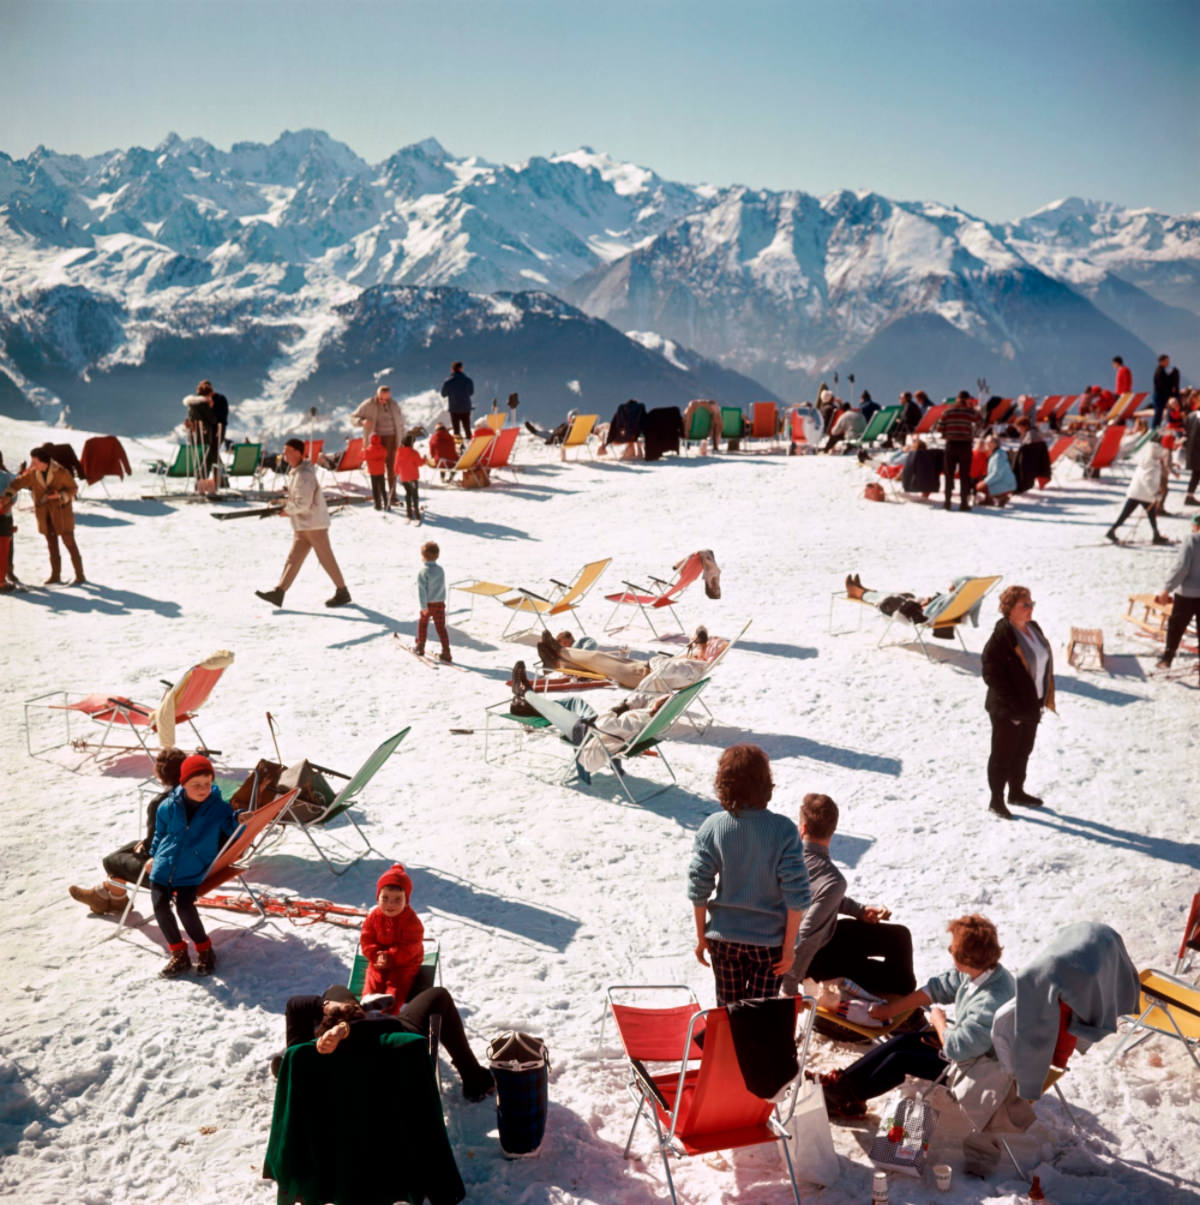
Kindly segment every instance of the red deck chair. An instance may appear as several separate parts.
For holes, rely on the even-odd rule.
[[[687,987],[610,987],[608,1001],[629,1066],[628,1088],[638,1107],[625,1149],[626,1159],[640,1119],[648,1106],[673,1203],[678,1204],[668,1156],[684,1157],[775,1142],[782,1147],[795,1200],[800,1205],[800,1196],[787,1145],[787,1124],[792,1117],[816,1011],[809,1007],[786,1117],[772,1102],[754,1095],[746,1087],[737,1061],[727,1009],[722,1007],[702,1011]],[[688,996],[686,1004],[663,1008],[636,1007],[618,1002],[613,993],[644,995],[663,991]],[[671,1064],[667,1072],[654,1074],[649,1063]],[[804,997],[789,998],[797,1014],[806,1002]],[[702,1049],[696,1041],[702,1032]]]
[[[304,441],[304,458],[317,465],[324,446],[324,439],[317,440],[308,440]]]
[[[1035,398],[1027,395],[1021,403],[1021,415],[1026,418],[1033,420],[1035,411],[1037,407],[1037,402]]]
[[[1037,412],[1037,422],[1042,423],[1046,422],[1051,414],[1055,411],[1062,400],[1062,395],[1048,395],[1043,401]]]
[[[777,438],[778,428],[778,410],[775,402],[765,401],[751,403],[751,427],[744,439],[759,440],[774,444]]]
[[[515,481],[517,471],[511,460],[515,444],[522,428],[515,426],[501,428],[484,451],[479,463],[491,472],[506,468],[512,473]]]
[[[1007,421],[1013,414],[1017,407],[1014,399],[1005,399],[997,404],[992,413],[990,419],[990,424],[995,424]]]
[[[94,757],[103,751],[114,753],[141,750],[154,762],[146,736],[154,734],[162,748],[175,744],[175,727],[187,722],[202,749],[206,745],[194,722],[195,715],[206,702],[215,686],[234,658],[232,653],[222,650],[192,667],[174,684],[164,681],[167,690],[157,706],[141,705],[126,697],[95,692],[73,703],[47,704],[51,709],[67,712],[81,712],[104,727],[99,741],[91,742],[85,737],[71,738],[70,715],[66,716],[66,740],[55,744],[69,744],[78,749],[94,748]],[[25,704],[27,745],[32,757],[46,749],[32,749],[30,709],[53,697],[66,698],[66,691],[55,691],[30,700]],[[123,730],[127,732],[138,742],[135,746],[110,744],[110,737]]]
[[[681,633],[685,631],[674,603],[680,595],[702,575],[703,563],[700,554],[691,554],[682,565],[674,582],[667,582],[652,576],[648,579],[654,583],[656,591],[625,581],[626,591],[605,596],[606,601],[614,602],[614,608],[605,625],[605,631],[612,632],[627,627],[627,623],[613,626],[613,621],[622,606],[636,606],[642,618],[646,620],[656,638],[661,638],[653,620],[653,611],[665,611],[671,615],[679,626]]]
[[[1129,421],[1144,402],[1148,394],[1144,392],[1126,395],[1124,399],[1118,399],[1108,417],[1108,422],[1124,424]]]
[[[266,921],[268,914],[244,877],[249,870],[254,855],[268,837],[299,792],[297,787],[251,812],[218,853],[208,869],[197,891],[197,905],[223,906],[204,900],[210,893],[236,879],[259,916],[252,926],[243,927],[244,932],[254,931]],[[144,884],[145,868],[128,893],[128,900],[115,932],[107,937],[127,935],[130,930],[129,920],[137,893]]]
[[[1111,466],[1117,455],[1126,430],[1125,424],[1106,427],[1083,471],[1085,477],[1097,477],[1102,469]]]
[[[944,405],[935,405],[926,412],[920,421],[914,433],[918,435],[926,434],[932,431],[947,407]]]
[[[1081,395],[1069,395],[1062,398],[1054,413],[1057,422],[1061,424],[1063,420],[1073,409],[1079,400]]]
[[[1200,951],[1200,893],[1196,893],[1193,899],[1179,949],[1175,969],[1175,974],[1181,974],[1190,968],[1191,956],[1190,951]]]

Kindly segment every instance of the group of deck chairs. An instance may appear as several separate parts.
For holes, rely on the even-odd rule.
[[[378,745],[352,775],[317,766],[319,773],[345,781],[339,790],[302,798],[302,788],[268,790],[257,768],[244,784],[229,782],[227,795],[242,785],[252,811],[213,860],[199,889],[199,903],[226,884],[236,880],[259,924],[268,917],[262,901],[244,877],[257,856],[269,843],[293,829],[303,833],[330,872],[340,876],[374,849],[351,810],[370,782],[408,734],[407,726]],[[175,743],[176,729],[187,724],[201,749],[208,748],[195,722],[234,656],[224,650],[191,667],[175,683],[165,682],[164,696],[156,705],[140,704],[126,696],[96,692],[73,700],[62,690],[34,697],[24,704],[27,748],[32,757],[68,745],[97,760],[129,753],[145,756],[152,768],[156,760],[150,743],[166,747]],[[131,889],[117,932],[129,925],[135,898],[143,884],[140,879]],[[47,739],[45,712],[61,715],[62,722]],[[72,717],[87,717],[86,735],[72,728]],[[354,838],[353,847],[342,838]]]
[[[791,1129],[797,1107],[809,1092],[820,1092],[806,1068],[814,1026],[818,1018],[852,1032],[846,1036],[873,1043],[883,1042],[908,1022],[905,1014],[884,1027],[857,1026],[809,996],[780,997],[703,1010],[690,988],[682,985],[619,985],[608,988],[600,1041],[609,1014],[614,1020],[625,1067],[628,1091],[636,1107],[624,1152],[627,1159],[640,1121],[649,1117],[672,1202],[677,1201],[670,1160],[778,1143],[797,1205],[801,1199],[792,1153],[805,1157],[804,1140],[813,1141],[812,1119],[796,1134]],[[970,1133],[1004,1152],[1023,1179],[1028,1176],[1014,1149],[1013,1136],[1031,1128],[1037,1114],[1016,1099],[1036,1101],[1053,1089],[1076,1133],[1083,1129],[1061,1088],[1075,1050],[1083,1051],[1115,1028],[1074,1012],[1055,986],[1047,1007],[1057,1010],[1057,1033],[1051,1050],[1045,1034],[1034,1032],[1038,1058],[1025,1058],[1024,1071],[1049,1063],[1041,1087],[1018,1083],[1017,1065],[1028,1042],[1013,1025],[1020,1024],[1020,999],[999,1012],[993,1026],[995,1060],[975,1060],[960,1067],[949,1061],[940,1077],[917,1092],[922,1101],[938,1086],[946,1088],[943,1104],[963,1118]],[[1092,967],[1108,957],[1121,960],[1119,981],[1127,1030],[1108,1055],[1109,1063],[1156,1034],[1180,1042],[1200,1071],[1200,985],[1182,977],[1192,952],[1200,950],[1200,893],[1193,902],[1174,975],[1149,968],[1135,975],[1118,935],[1105,925],[1071,925],[1047,950],[1062,967]],[[1084,1008],[1104,1009],[1102,992],[1088,993]],[[760,1079],[764,1065],[780,1069],[771,1083]],[[926,1143],[938,1116],[930,1110]],[[881,1138],[876,1138],[869,1155],[877,1159]]]

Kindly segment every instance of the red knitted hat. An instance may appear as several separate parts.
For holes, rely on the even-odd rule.
[[[180,785],[184,784],[192,777],[202,774],[214,775],[214,769],[210,759],[200,754],[193,754],[184,759],[180,768]]]
[[[399,863],[395,863],[381,875],[377,883],[376,894],[377,900],[384,887],[391,887],[404,891],[407,898],[411,903],[412,891],[412,882],[403,865]]]

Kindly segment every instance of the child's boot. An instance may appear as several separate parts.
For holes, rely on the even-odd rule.
[[[203,976],[211,974],[215,968],[215,956],[210,940],[196,946],[197,955],[196,968],[197,974]]]
[[[192,965],[188,955],[186,943],[181,943],[169,946],[170,957],[167,963],[160,972],[160,977],[169,978],[177,976],[191,970]]]
[[[438,659],[440,662],[449,664],[452,663],[452,658],[450,650],[448,646],[443,646],[442,652],[440,654]]]

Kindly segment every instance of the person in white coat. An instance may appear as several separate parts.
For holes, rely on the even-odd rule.
[[[351,603],[351,597],[331,548],[329,537],[329,513],[312,463],[305,459],[305,443],[298,439],[289,439],[285,445],[284,456],[289,466],[285,507],[280,513],[289,516],[293,529],[293,541],[278,585],[272,590],[255,592],[257,596],[277,607],[283,606],[285,593],[295,579],[310,550],[315,552],[320,563],[335,585],[335,594],[325,602],[327,607],[338,607]]]
[[[1161,433],[1156,429],[1140,452],[1121,513],[1105,534],[1112,543],[1120,543],[1116,531],[1140,504],[1146,510],[1153,534],[1153,543],[1160,546],[1171,542],[1158,531],[1156,516],[1156,502],[1169,468],[1169,452],[1162,446]]]

